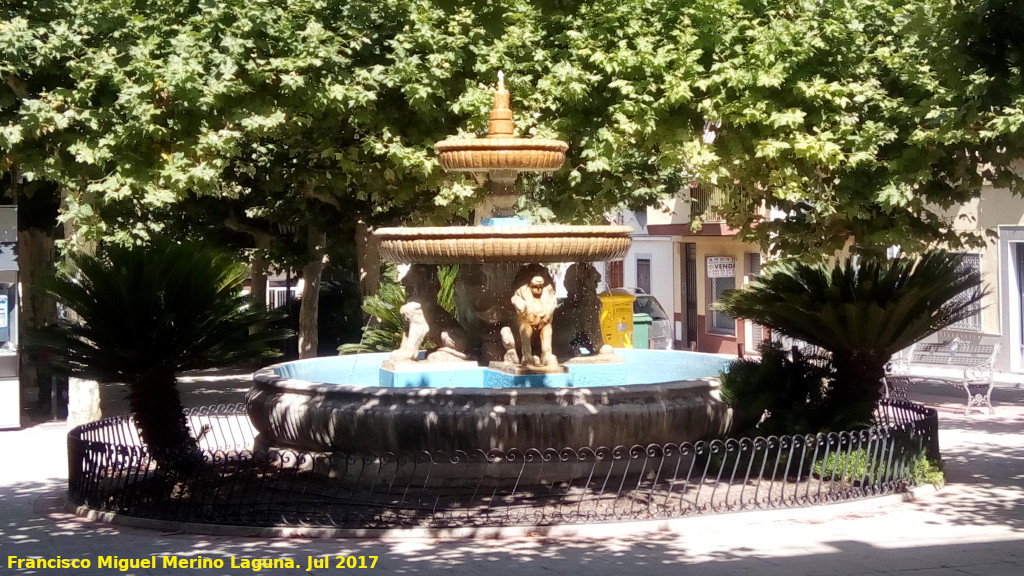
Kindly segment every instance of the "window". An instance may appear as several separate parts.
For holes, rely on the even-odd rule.
[[[745,256],[746,271],[748,276],[753,276],[761,274],[761,253],[747,253]]]
[[[981,303],[977,302],[972,305],[973,314],[963,320],[949,326],[950,329],[969,331],[976,331],[980,332],[982,329],[981,314]],[[958,273],[972,274],[976,278],[980,280],[980,254],[965,254],[964,258],[957,270]],[[973,291],[966,291],[951,299],[952,302],[962,301],[970,298]]]
[[[711,322],[708,331],[713,333],[733,336],[736,334],[734,318],[723,313],[712,309],[710,312]],[[727,278],[711,278],[711,290],[712,302],[717,302],[721,297],[725,291],[735,289],[735,277]]]
[[[624,270],[623,261],[619,260],[609,262],[607,266],[607,275],[606,282],[608,288],[624,287]]]
[[[761,253],[745,253],[746,271],[749,279],[761,273]],[[756,323],[749,323],[751,331],[750,336],[751,348],[756,350],[761,344],[763,340],[763,327]]]
[[[735,260],[731,257],[709,256],[706,261],[706,269],[710,284],[709,297],[709,312],[710,322],[706,329],[710,333],[732,336],[736,336],[736,324],[734,318],[718,311],[710,309],[710,305],[720,300],[725,291],[736,289]]]
[[[651,261],[649,257],[642,258],[638,257],[636,261],[636,286],[646,294],[651,294]]]

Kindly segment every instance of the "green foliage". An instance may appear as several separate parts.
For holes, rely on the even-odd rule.
[[[446,219],[463,215],[477,193],[466,177],[441,172],[430,146],[451,133],[482,133],[496,71],[506,70],[522,135],[558,136],[571,143],[566,168],[549,177],[526,178],[524,208],[542,216],[597,222],[610,207],[640,208],[696,179],[736,188],[727,218],[744,236],[777,253],[814,257],[848,245],[865,253],[898,243],[908,251],[939,240],[952,247],[963,241],[942,210],[976,196],[984,180],[1021,192],[1022,180],[1008,168],[1024,151],[1020,55],[1010,36],[1019,13],[1003,1],[801,0],[782,4],[716,0],[468,4],[411,0],[186,1],[10,2],[0,10],[0,171],[16,168],[28,178],[55,181],[65,189],[64,217],[82,239],[146,237],[166,225],[152,214],[203,195],[230,202],[253,218],[328,226],[343,213],[373,221]],[[786,216],[764,222],[755,210],[763,201]]]
[[[912,474],[912,478],[915,485],[931,484],[937,487],[941,487],[945,485],[945,480],[941,462],[934,462],[923,456],[913,462]]]
[[[177,374],[181,371],[230,366],[239,362],[271,353],[269,344],[287,335],[287,331],[273,329],[249,335],[248,330],[278,317],[254,306],[242,290],[247,271],[232,255],[203,246],[159,240],[148,246],[106,247],[97,257],[78,253],[70,256],[74,271],[58,275],[48,286],[50,292],[77,315],[80,321],[62,321],[53,335],[63,338],[55,352],[66,361],[75,374],[105,382],[135,383],[144,381],[151,375]]]
[[[975,313],[982,294],[977,276],[963,272],[961,255],[932,250],[918,259],[900,258],[889,260],[862,259],[856,266],[850,257],[831,266],[791,262],[781,264],[758,278],[744,289],[728,292],[714,307],[732,316],[747,319],[830,352],[835,373],[830,401],[835,408],[866,424],[879,397],[880,379],[884,373],[884,365],[892,355],[927,336]]]
[[[827,481],[845,482],[849,483],[865,481],[870,484],[885,476],[885,466],[871,466],[867,450],[861,449],[836,452],[829,454],[827,458],[821,458],[813,464],[813,472],[815,476]]]
[[[364,300],[362,309],[371,318],[370,324],[364,327],[361,342],[344,344],[338,348],[339,354],[352,354],[395,350],[399,348],[405,329],[405,323],[400,311],[405,302],[405,291],[401,284],[394,281],[386,281],[381,283],[377,294],[368,296]]]
[[[812,468],[814,476],[827,481],[854,483],[863,481],[873,483],[885,479],[889,472],[885,462],[872,465],[867,450],[862,449],[834,452],[815,461]],[[941,466],[927,459],[923,454],[909,462],[910,481],[914,485],[931,484],[939,486],[944,485],[944,476]]]
[[[779,344],[766,340],[759,348],[760,360],[744,359],[733,361],[721,376],[721,396],[734,410],[734,431],[759,435],[787,435],[815,433],[829,429],[836,416],[830,412],[827,402],[828,386],[833,375],[830,365],[822,359],[799,356],[793,361]]]
[[[455,287],[459,269],[459,265],[446,265],[438,267],[438,276],[440,287],[437,297],[438,304],[446,311],[451,314],[454,314],[456,306],[456,294]]]
[[[148,246],[108,246],[98,255],[75,254],[71,258],[75,270],[57,275],[48,285],[49,292],[78,316],[77,321],[63,320],[34,336],[34,345],[48,348],[67,371],[85,378],[128,385],[130,405],[143,440],[159,459],[189,451],[195,446],[182,415],[181,404],[175,384],[175,375],[181,371],[227,366],[255,357],[272,355],[272,343],[288,336],[288,331],[269,328],[250,334],[254,329],[274,320],[277,316],[253,305],[241,292],[247,268],[231,256],[204,246],[159,240]]]
[[[888,260],[846,258],[830,266],[799,263],[784,263],[757,278],[746,289],[728,292],[715,308],[736,317],[749,319],[787,335],[836,353],[857,350],[873,355],[889,356],[926,336],[974,314],[982,293],[977,276],[960,271],[964,255],[932,250],[919,259],[899,258]],[[971,297],[953,299],[966,293]]]
[[[706,72],[695,80],[700,110],[712,123],[719,123],[713,145],[695,144],[687,156],[702,180],[710,174],[733,193],[727,216],[730,224],[743,228],[742,235],[775,254],[812,259],[844,248],[879,255],[890,245],[900,245],[909,253],[937,243],[957,248],[963,242],[978,244],[979,238],[961,236],[943,210],[977,196],[986,180],[1021,194],[1024,184],[1010,164],[1022,156],[1024,105],[1019,51],[1004,50],[1003,76],[996,75],[976,47],[1012,44],[1012,35],[1006,28],[988,26],[992,7],[1003,0],[923,1],[908,3],[883,0],[825,1],[782,3],[702,2],[702,9],[715,5],[732,24],[722,26],[717,39],[705,29],[698,36]],[[765,221],[756,216],[763,201],[786,216]]]

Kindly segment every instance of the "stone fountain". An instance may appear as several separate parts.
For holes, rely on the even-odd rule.
[[[424,322],[431,327],[415,326],[409,332],[410,345],[430,330],[441,339],[437,352],[429,351],[425,360],[451,360],[455,341],[468,347],[455,355],[464,358],[475,357],[483,364],[515,374],[567,372],[558,362],[591,357],[598,361],[616,361],[609,347],[603,347],[600,328],[600,304],[594,296],[598,274],[590,262],[621,259],[630,247],[630,226],[525,225],[513,217],[517,199],[512,186],[521,172],[553,172],[563,165],[568,144],[559,140],[515,137],[510,97],[500,73],[486,138],[447,139],[434,145],[440,165],[449,172],[471,172],[480,182],[489,181],[489,196],[476,211],[476,227],[384,228],[375,232],[382,256],[394,262],[421,267],[406,284],[410,303],[403,310],[408,321]],[[426,312],[436,312],[436,293],[423,293],[423,279],[435,273],[438,264],[459,264],[462,271],[458,288],[458,323],[466,330],[444,332],[432,324],[455,326],[444,313],[433,317]],[[567,305],[572,309],[556,314],[555,284],[544,263],[573,263],[569,276]],[[415,362],[418,345],[396,354],[396,361]],[[396,362],[386,368],[400,370],[401,366]]]
[[[443,140],[434,147],[445,170],[474,173],[478,181],[489,181],[490,196],[477,211],[477,225],[461,227],[382,228],[374,232],[383,258],[412,265],[403,280],[408,298],[401,311],[408,325],[401,347],[392,353],[304,360],[270,367],[257,372],[246,405],[262,446],[321,452],[389,452],[494,450],[606,446],[694,441],[723,435],[728,429],[732,411],[716,397],[716,377],[729,360],[716,356],[687,352],[612,349],[603,344],[596,287],[600,277],[591,262],[621,259],[629,248],[631,227],[618,226],[531,225],[512,218],[516,201],[512,187],[519,173],[555,171],[565,162],[566,142],[515,137],[510,98],[500,75],[486,138]],[[455,315],[437,305],[437,265],[460,264]],[[552,278],[544,263],[573,263],[566,272],[567,299],[559,308]]]

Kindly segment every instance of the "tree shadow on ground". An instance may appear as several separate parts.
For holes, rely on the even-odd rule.
[[[334,568],[348,556],[376,557],[376,569],[393,574],[426,574],[438,572],[459,575],[514,571],[516,575],[583,573],[593,576],[619,576],[624,573],[676,574],[690,566],[703,576],[766,574],[799,574],[803,576],[904,575],[910,574],[1016,576],[1024,559],[1024,538],[995,538],[979,542],[958,541],[956,534],[949,534],[948,543],[912,546],[913,539],[880,542],[880,535],[865,531],[861,537],[850,537],[857,528],[846,524],[859,520],[831,519],[823,515],[825,527],[812,522],[746,523],[758,513],[734,515],[711,526],[697,522],[692,530],[678,523],[674,532],[631,534],[629,524],[604,529],[615,535],[602,538],[528,536],[506,539],[310,539],[302,538],[274,539],[208,536],[132,529],[79,519],[62,510],[56,481],[17,483],[0,488],[0,508],[6,520],[0,526],[0,545],[5,557],[89,558],[93,566],[76,574],[110,574],[110,569],[98,569],[99,557],[141,558],[170,556],[216,559],[223,561],[224,569],[174,569],[175,574],[232,574],[231,557],[238,563],[243,559],[292,559],[295,569],[263,569],[260,574],[344,574],[360,570]],[[320,558],[327,556],[331,568],[306,572],[310,557]],[[833,538],[821,538],[822,530],[838,530]],[[914,534],[915,526],[907,525],[907,536]],[[160,569],[145,573],[172,573]]]
[[[1014,402],[995,403],[995,415],[990,415],[987,410],[963,414],[965,405],[952,398],[927,394],[914,395],[913,400],[928,404],[939,411],[940,440],[947,486],[924,504],[918,504],[942,515],[944,523],[955,525],[1001,525],[1024,530],[1024,511],[1017,505],[1024,497],[1024,405]]]
[[[64,477],[28,480],[34,459],[59,459],[36,433],[48,427],[0,435],[7,466],[27,467],[20,475],[0,473],[0,547],[5,557],[83,557],[93,560],[93,569],[75,572],[87,576],[112,573],[109,569],[96,569],[97,555],[114,555],[126,558],[173,555],[222,559],[227,567],[231,558],[292,558],[299,567],[290,570],[266,569],[261,574],[357,573],[360,569],[305,570],[309,556],[329,556],[333,566],[339,556],[378,556],[377,569],[394,574],[424,574],[438,572],[460,575],[513,571],[518,575],[586,572],[590,576],[619,576],[624,573],[675,574],[689,566],[702,576],[771,574],[830,575],[876,574],[901,575],[1017,575],[1024,560],[1024,514],[1013,506],[1022,498],[1024,446],[1012,431],[1013,422],[1024,416],[1024,407],[997,407],[997,417],[989,420],[942,412],[940,426],[949,484],[944,490],[909,504],[849,513],[823,506],[807,511],[755,512],[678,521],[670,531],[640,533],[629,523],[604,526],[604,537],[544,537],[551,532],[539,530],[530,536],[510,539],[455,540],[392,538],[382,540],[220,537],[134,529],[83,520],[63,510]],[[174,575],[243,573],[228,567],[222,570],[174,570]]]

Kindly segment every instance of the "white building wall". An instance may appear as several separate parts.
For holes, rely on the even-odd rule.
[[[624,260],[623,271],[624,283],[626,287],[637,287],[637,260],[646,258],[650,260],[651,276],[651,292],[662,306],[670,318],[674,318],[676,296],[674,282],[677,272],[678,262],[673,258],[674,254],[672,236],[649,236],[633,235],[630,249]]]
[[[623,283],[625,287],[633,288],[638,287],[637,268],[637,260],[647,258],[651,263],[651,292],[663,307],[669,318],[673,318],[679,304],[679,297],[675,288],[679,285],[680,261],[676,254],[671,236],[648,236],[647,224],[671,222],[679,217],[675,204],[678,200],[672,199],[663,206],[648,208],[644,214],[625,211],[618,214],[616,219],[619,224],[632,226],[634,231],[630,248],[623,261]]]
[[[947,213],[956,229],[986,234],[985,246],[978,248],[972,248],[964,251],[979,254],[982,281],[988,292],[983,302],[981,335],[998,338],[1001,343],[1001,349],[995,369],[1002,371],[1024,372],[1024,333],[1024,325],[1021,320],[1021,288],[1014,258],[1017,243],[1024,242],[1024,199],[1013,195],[1007,190],[985,185],[982,190],[979,198],[951,210]],[[942,338],[950,336],[944,332],[937,337]]]

